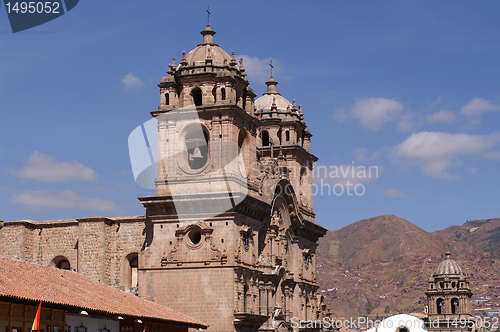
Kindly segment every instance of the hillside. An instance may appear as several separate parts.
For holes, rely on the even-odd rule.
[[[469,275],[475,296],[474,308],[477,312],[491,310],[496,304],[491,302],[491,293],[496,293],[498,284],[500,290],[500,265],[497,259],[500,248],[500,219],[478,220],[468,222],[461,226],[453,226],[441,231],[429,233],[406,220],[393,215],[386,215],[358,221],[339,230],[329,231],[321,240],[317,250],[318,280],[322,293],[330,303],[331,311],[337,316],[349,317],[369,314],[382,316],[402,312],[422,311],[426,301],[424,292],[427,286],[427,280],[448,248],[453,252],[453,256]]]
[[[495,257],[500,257],[500,218],[494,218],[496,219],[475,220],[466,222],[466,223],[460,226],[452,226],[442,230],[434,232],[436,235],[449,241],[455,245],[456,249],[462,252],[469,252],[477,248]]]

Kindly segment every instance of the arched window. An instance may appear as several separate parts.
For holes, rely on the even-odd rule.
[[[241,153],[243,146],[245,142],[245,140],[247,136],[247,132],[243,129],[241,129],[238,135],[238,152]]]
[[[262,131],[261,134],[262,146],[268,146],[270,145],[269,134],[267,131]]]
[[[304,264],[306,269],[308,269],[312,260],[311,254],[309,253],[307,253],[304,257]]]
[[[285,139],[288,143],[290,140],[290,133],[287,129],[287,131],[285,131]]]
[[[169,99],[169,93],[167,93],[169,92],[165,93],[165,103],[166,105],[170,105],[170,99],[169,101],[170,97]]]
[[[52,266],[54,266],[59,269],[66,270],[71,270],[71,266],[69,261],[66,257],[62,256],[56,256],[52,261],[51,267]]]
[[[440,298],[436,300],[437,314],[444,314],[444,308],[445,310],[444,304],[444,300],[441,298]]]
[[[201,106],[202,104],[202,92],[200,88],[194,88],[191,92],[192,98],[193,96],[193,101],[196,107],[197,106]]]
[[[305,299],[305,319],[306,321],[310,318],[308,316],[309,306],[309,298],[308,294],[306,294]]]
[[[259,259],[261,259],[265,260],[265,257],[263,256],[263,252],[265,248],[266,244],[267,232],[267,227],[264,227],[260,229],[258,235],[258,251]]]
[[[62,260],[57,264],[57,268],[65,270],[69,270],[71,269],[70,264],[68,260]]]
[[[136,258],[133,258],[129,261],[131,273],[131,286],[129,287],[133,288],[138,286],[138,257],[134,257]]]
[[[212,90],[212,95],[214,103],[217,103],[217,86],[214,86]]]
[[[243,312],[245,312],[246,313],[248,309],[248,305],[247,301],[248,297],[248,287],[245,283],[244,287],[243,296]]]
[[[123,261],[122,278],[122,284],[125,291],[130,292],[137,295],[138,289],[138,253],[130,253],[125,257]]]
[[[460,313],[459,306],[459,300],[458,298],[454,298],[451,300],[451,304],[452,314],[456,314]]]
[[[250,235],[251,230],[247,230],[249,231],[243,233],[242,236],[243,245],[245,250],[248,251],[250,247],[251,239],[251,233]]]
[[[226,90],[225,88],[221,88],[221,100],[226,100]]]

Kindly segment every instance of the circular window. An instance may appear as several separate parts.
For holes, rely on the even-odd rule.
[[[185,234],[184,242],[187,247],[191,249],[197,249],[202,247],[204,242],[203,239],[203,235],[201,229],[197,226],[191,226],[187,231],[186,236]]]
[[[189,239],[191,243],[191,244],[196,245],[200,243],[201,241],[201,231],[198,229],[192,229],[188,234]]]

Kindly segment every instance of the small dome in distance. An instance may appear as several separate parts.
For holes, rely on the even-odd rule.
[[[456,261],[451,259],[451,252],[447,251],[445,255],[445,259],[441,262],[440,263],[436,269],[433,274],[433,277],[437,277],[447,275],[465,275],[463,271],[459,265]]]

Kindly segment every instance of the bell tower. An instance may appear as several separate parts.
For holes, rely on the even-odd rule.
[[[291,103],[276,91],[278,82],[271,76],[266,83],[268,91],[255,101],[256,115],[262,122],[260,130],[261,145],[258,149],[262,160],[267,163],[276,163],[283,177],[286,177],[297,191],[297,198],[305,214],[313,218],[312,177],[312,167],[317,158],[311,154],[311,134],[306,126],[301,104],[297,107],[295,99]]]
[[[428,325],[429,331],[471,331],[472,327],[467,324],[461,324],[460,321],[467,322],[472,318],[471,309],[471,302],[472,292],[469,286],[468,278],[456,261],[451,258],[451,254],[448,250],[445,255],[445,259],[440,263],[432,275],[429,279],[429,287],[425,293],[428,300],[428,317],[429,323]],[[453,321],[458,322],[458,324],[452,325]]]
[[[138,258],[139,295],[157,303],[168,306],[210,325],[211,331],[285,331],[291,328],[292,317],[301,320],[321,319],[327,310],[317,292],[315,251],[318,239],[326,233],[326,229],[314,223],[312,200],[312,163],[317,160],[310,152],[310,138],[301,109],[276,92],[276,82],[272,78],[267,82],[268,92],[258,99],[249,84],[242,58],[238,62],[234,52],[230,55],[213,42],[215,33],[208,24],[202,32],[203,42],[188,53],[184,52],[178,66],[173,59],[165,77],[160,80],[160,107],[151,113],[158,121],[158,173],[155,181],[156,195],[138,198],[146,209],[146,240]]]

